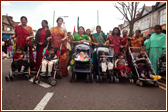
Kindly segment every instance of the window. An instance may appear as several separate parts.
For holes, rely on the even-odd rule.
[[[161,25],[166,24],[166,9],[164,9],[160,11],[159,14],[159,24]]]
[[[10,31],[10,29],[11,28],[7,27],[7,31]]]
[[[2,31],[4,31],[3,28],[4,30],[4,26],[2,24]]]
[[[10,31],[12,31],[12,28],[10,28]]]

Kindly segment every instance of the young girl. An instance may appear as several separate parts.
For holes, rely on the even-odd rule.
[[[130,70],[129,66],[128,68],[126,62],[124,58],[123,53],[119,53],[118,56],[118,58],[115,62],[115,68],[119,71],[121,72],[121,76],[123,76],[127,77],[126,71],[128,73]],[[122,72],[125,71],[125,73]]]
[[[26,60],[26,58],[24,54],[23,55],[23,51],[24,51],[22,47],[17,47],[16,50],[16,54],[13,55],[12,69],[14,71],[17,69],[21,70],[20,69],[23,65],[24,67],[24,71],[26,71],[28,69],[29,65],[29,64]]]
[[[144,69],[146,69],[149,73],[150,78],[152,78],[153,80],[152,74],[152,70],[148,63],[147,64],[148,60],[145,54],[146,50],[146,49],[143,45],[140,49],[140,53],[136,58],[136,60],[138,64],[138,70],[141,75],[141,77],[146,78],[144,74]]]

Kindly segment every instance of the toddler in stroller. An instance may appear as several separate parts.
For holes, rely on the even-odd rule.
[[[101,63],[101,68],[104,76],[105,74],[106,76],[106,71],[108,67],[108,74],[111,74],[111,70],[113,69],[113,64],[111,63],[109,58],[107,57],[103,57],[105,58],[100,58],[99,63]],[[102,51],[98,54],[104,56],[105,56],[105,52]]]
[[[130,71],[130,68],[128,67],[127,66],[126,62],[124,58],[123,53],[119,53],[118,56],[118,58],[115,62],[115,68],[119,71],[120,71],[122,77],[125,77],[123,76],[127,77],[127,73],[131,72]]]
[[[136,58],[137,63],[138,67],[138,69],[139,73],[142,78],[148,78],[149,75],[150,78],[153,79],[152,72],[152,70],[149,64],[148,65],[148,60],[146,54],[145,56],[146,50],[146,49],[143,45],[140,49],[140,53]],[[149,74],[148,76],[146,74],[145,76],[144,72],[145,68],[148,73],[149,71],[148,75]]]
[[[49,47],[48,50],[48,54],[45,55],[43,60],[42,61],[42,68],[41,72],[42,70],[41,76],[45,76],[46,74],[46,69],[48,63],[48,76],[52,76],[51,75],[53,64],[57,63],[58,61],[56,54],[54,52],[54,48],[53,47]]]
[[[81,50],[80,55],[76,55],[76,56],[75,60],[88,61],[89,60],[89,56],[88,55],[84,55],[86,54],[82,51]]]

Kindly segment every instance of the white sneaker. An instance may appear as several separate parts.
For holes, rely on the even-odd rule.
[[[145,76],[142,72],[141,77],[143,77],[144,79]]]

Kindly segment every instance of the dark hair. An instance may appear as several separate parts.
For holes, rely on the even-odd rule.
[[[118,58],[124,54],[121,52],[119,53],[118,53],[117,57],[118,55]]]
[[[155,28],[159,28],[162,32],[162,28],[161,25],[155,25]]]
[[[79,29],[82,28],[83,28],[84,32],[85,35],[85,30],[83,26],[80,26],[78,29],[78,35],[79,33]]]
[[[63,18],[59,17],[56,21],[57,23],[61,18],[63,22]]]
[[[99,25],[95,27],[97,28],[96,29],[99,27],[101,30],[101,26]]]
[[[85,31],[89,30],[91,29],[88,29]]]
[[[162,30],[162,33],[166,34],[166,30]]]
[[[72,32],[67,32],[67,34],[71,33]]]
[[[120,36],[121,35],[120,30],[118,27],[115,27],[112,32],[112,35],[114,35],[114,30],[117,29],[118,29],[119,32],[118,32],[117,36]]]
[[[24,18],[25,18],[27,22],[27,17],[23,16],[19,19],[22,20]]]
[[[51,47],[48,47],[47,51],[48,49],[48,51],[52,49],[54,49],[54,47],[50,46]]]
[[[136,30],[135,32],[139,31],[137,32],[141,33],[141,30]]]
[[[141,32],[141,37],[143,37],[143,34]]]
[[[149,38],[151,35],[152,34],[148,34]]]
[[[24,51],[23,47],[19,46],[15,49],[17,50],[18,49],[22,51]]]
[[[141,46],[140,49],[140,50],[145,49],[146,51],[146,47],[145,46]]]
[[[125,31],[127,31],[128,34],[128,30],[123,30],[122,33]]]
[[[45,22],[46,25],[47,23],[47,28],[49,28],[48,25],[48,21],[46,20],[41,20]]]

